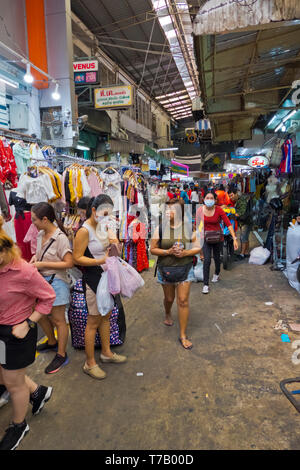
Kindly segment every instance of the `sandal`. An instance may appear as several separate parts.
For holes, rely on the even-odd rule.
[[[171,320],[172,323],[167,323],[166,324],[167,320],[164,320],[163,324],[166,326],[170,327],[174,325],[174,322]]]
[[[185,349],[191,350],[193,346],[194,345],[188,346],[189,347],[184,346],[183,342],[189,339],[187,337],[183,338],[181,338],[179,337],[178,339],[182,347]]]
[[[106,373],[97,365],[93,366],[94,367],[89,368],[86,363],[85,363],[83,367],[83,371],[88,375],[94,378],[94,379],[101,380],[105,378],[106,377]]]

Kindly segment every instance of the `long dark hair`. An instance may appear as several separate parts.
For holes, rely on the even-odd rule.
[[[91,198],[88,205],[86,212],[86,216],[88,220],[91,217],[92,213],[92,208],[93,208],[97,209],[100,205],[104,204],[108,204],[112,206],[113,208],[114,204],[112,200],[109,196],[104,194],[101,194],[96,197]]]
[[[205,192],[204,199],[205,199],[208,194],[212,194],[213,195],[215,200],[217,200],[217,196],[218,197],[216,193],[213,189],[209,189]]]
[[[54,209],[50,204],[45,202],[35,204],[32,208],[32,210],[38,219],[42,220],[45,217],[52,223],[56,222],[61,231],[65,233],[66,234],[64,227],[61,221],[58,220],[55,213]]]

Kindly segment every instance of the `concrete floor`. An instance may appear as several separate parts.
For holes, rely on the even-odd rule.
[[[291,288],[282,273],[270,271],[269,266],[254,266],[239,261],[230,272],[223,272],[221,283],[212,286],[210,295],[201,295],[202,283],[192,285],[189,331],[194,347],[191,351],[184,350],[178,343],[178,321],[172,328],[162,325],[162,290],[153,277],[153,268],[145,274],[146,286],[132,299],[125,302],[127,321],[127,337],[124,345],[117,350],[130,358],[125,365],[104,365],[108,375],[104,381],[97,382],[83,373],[84,352],[75,350],[69,345],[70,364],[52,377],[42,372],[54,354],[40,355],[30,370],[30,374],[37,382],[55,387],[53,396],[40,415],[34,417],[28,412],[30,431],[18,449],[27,450],[58,450],[62,449],[95,450],[111,450],[264,449],[300,449],[299,414],[280,391],[279,382],[285,378],[300,376],[300,366],[292,364],[292,343],[282,343],[279,332],[273,328],[279,319],[289,319],[300,323],[299,294]],[[0,429],[1,435],[10,419],[11,404],[0,409]],[[290,333],[291,342],[300,338],[300,334]],[[265,306],[266,301],[274,302],[272,306]],[[137,372],[144,372],[142,377],[136,376]]]

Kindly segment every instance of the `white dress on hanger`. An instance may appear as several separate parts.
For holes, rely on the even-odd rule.
[[[56,197],[55,193],[54,193],[51,181],[50,176],[45,174],[40,175],[36,178],[33,178],[24,173],[20,178],[18,186],[16,190],[17,192],[17,196],[25,199],[28,204],[35,204],[41,202],[47,202],[52,199],[55,199]]]
[[[120,205],[121,189],[121,183],[122,179],[119,173],[115,172],[111,174],[108,173],[103,171],[100,175],[102,179],[104,182],[104,193],[110,197],[111,197],[112,201],[113,201],[114,205],[113,211],[115,212],[120,211],[121,207]]]

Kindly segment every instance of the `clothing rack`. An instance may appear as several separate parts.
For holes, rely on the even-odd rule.
[[[11,139],[22,140],[26,142],[34,143],[38,143],[40,139],[34,138],[25,134],[20,133],[2,128],[0,128],[0,135],[1,137],[5,137]]]

